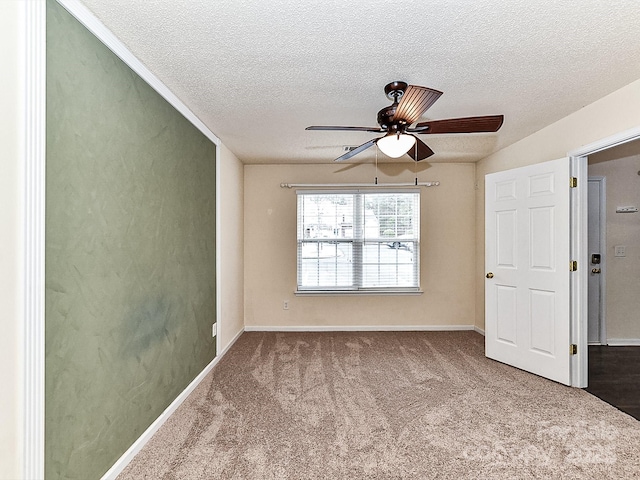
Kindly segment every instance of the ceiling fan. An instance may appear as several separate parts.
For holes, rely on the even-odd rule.
[[[380,110],[377,115],[378,127],[334,126],[309,126],[305,130],[321,130],[362,131],[374,133],[384,133],[384,136],[372,139],[340,156],[334,161],[344,161],[362,152],[375,144],[385,154],[394,158],[400,157],[406,153],[415,161],[419,161],[429,157],[434,154],[433,150],[414,135],[460,133],[495,132],[501,127],[504,119],[503,115],[480,116],[428,121],[419,123],[411,127],[438,99],[443,92],[425,87],[412,85],[398,80],[385,86],[384,91],[388,98],[393,101],[391,105]]]

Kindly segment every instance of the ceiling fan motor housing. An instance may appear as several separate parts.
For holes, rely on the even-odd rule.
[[[377,117],[378,124],[382,127],[380,128],[391,130],[394,125],[393,118],[395,114],[397,105],[395,102],[393,105],[384,108],[379,111]]]
[[[391,100],[393,100],[393,104],[380,110],[377,116],[378,124],[390,133],[403,133],[407,126],[406,122],[401,119],[394,119],[400,99],[401,99],[408,87],[407,82],[395,81],[386,85],[384,89],[386,96]]]

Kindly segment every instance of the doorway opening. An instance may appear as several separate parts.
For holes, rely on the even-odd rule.
[[[640,420],[640,214],[637,210],[640,206],[640,139],[632,141],[589,155],[587,163],[589,180],[588,201],[588,343],[588,384],[587,391]]]
[[[588,238],[587,242],[589,266],[588,289],[588,332],[587,336],[589,345],[606,345],[606,311],[604,307],[606,300],[606,263],[608,254],[606,243],[606,175],[593,176],[590,171],[588,182]]]

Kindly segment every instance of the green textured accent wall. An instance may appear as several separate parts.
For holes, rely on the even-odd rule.
[[[216,319],[215,234],[215,145],[201,133],[60,6],[52,0],[47,1],[46,337],[45,469],[47,479],[99,479],[193,379],[215,356],[215,344],[210,327]]]

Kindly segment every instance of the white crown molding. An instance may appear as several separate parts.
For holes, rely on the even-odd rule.
[[[245,325],[244,331],[249,332],[338,332],[342,331],[347,332],[356,331],[368,332],[377,331],[393,332],[412,331],[471,331],[475,330],[474,325],[372,325],[358,325],[310,326],[250,326]]]
[[[23,260],[23,337],[24,387],[22,392],[24,405],[23,418],[23,478],[44,479],[45,387],[45,276],[45,258],[45,181],[46,165],[45,161],[46,139],[46,0],[23,1],[22,22],[24,37],[22,56],[24,80],[23,111],[23,179],[24,183],[23,220],[24,229],[22,233],[24,241]]]
[[[185,104],[134,55],[127,48],[113,33],[78,0],[57,0],[57,2],[71,14],[117,56],[144,80],[199,130],[217,146],[221,145],[220,140]]]

